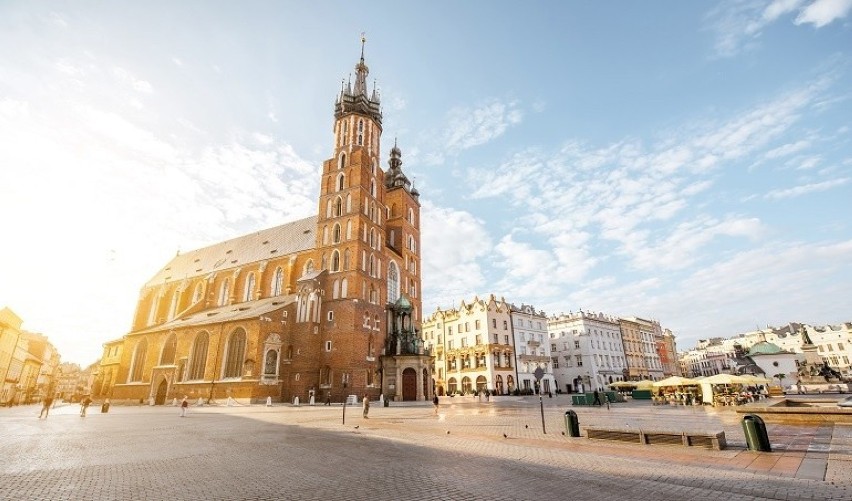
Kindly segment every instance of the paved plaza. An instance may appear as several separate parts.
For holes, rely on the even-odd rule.
[[[0,409],[0,500],[174,499],[199,500],[253,499],[334,500],[559,500],[638,499],[643,500],[852,499],[852,425],[793,426],[767,424],[773,453],[747,451],[739,416],[731,409],[653,406],[648,402],[627,402],[605,407],[571,407],[568,397],[544,398],[545,434],[538,399],[502,397],[486,402],[468,398],[443,398],[437,417],[429,403],[372,405],[368,419],[362,419],[360,407],[347,407],[344,426],[342,406],[192,406],[184,419],[176,407],[114,406],[104,415],[97,402],[83,419],[76,404],[58,405],[47,419],[38,419],[39,406]],[[563,417],[569,408],[577,413],[581,428],[594,425],[676,431],[725,431],[729,447],[722,451],[674,445],[638,445],[567,437]]]

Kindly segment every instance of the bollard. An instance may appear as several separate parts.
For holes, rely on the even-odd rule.
[[[571,437],[580,437],[579,424],[577,414],[572,410],[570,410],[565,413],[564,419],[565,421],[565,426],[567,435]]]
[[[771,447],[763,420],[759,416],[752,414],[748,414],[743,417],[742,424],[747,444],[749,450],[767,452],[771,452]]]

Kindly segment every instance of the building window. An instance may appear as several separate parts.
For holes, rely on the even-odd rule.
[[[325,350],[326,352],[330,352],[332,349],[332,342],[330,341],[326,341],[325,344]]]
[[[254,273],[249,273],[246,282],[244,292],[243,301],[247,302],[252,300],[252,294],[255,287],[255,277]]]
[[[192,348],[190,364],[189,380],[200,380],[204,378],[204,373],[206,365],[209,337],[206,332],[202,332],[197,335]]]
[[[390,261],[388,268],[387,277],[388,299],[388,303],[395,303],[399,297],[399,274],[397,266],[394,261]]]
[[[277,296],[281,295],[282,291],[283,281],[283,271],[280,267],[276,269],[274,274],[271,288],[272,292],[272,296]]]
[[[161,354],[159,365],[174,365],[176,346],[176,335],[173,333],[168,336],[163,346],[163,350]]]
[[[147,350],[147,339],[142,339],[137,344],[134,351],[132,367],[130,373],[130,382],[141,382],[142,380]]]
[[[241,376],[242,368],[245,356],[246,334],[242,329],[238,329],[231,334],[226,347],[226,357],[224,367],[224,378],[237,378]]]
[[[327,319],[330,323],[331,322],[334,320],[334,312],[332,311],[328,311],[327,314]]]
[[[338,250],[334,250],[332,254],[331,261],[331,270],[332,272],[336,272],[340,271],[340,255]]]

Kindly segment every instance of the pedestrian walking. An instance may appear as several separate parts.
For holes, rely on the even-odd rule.
[[[370,407],[369,398],[367,394],[365,394],[363,400],[363,418],[366,419],[368,418],[369,409]]]
[[[81,402],[81,406],[80,415],[82,417],[86,417],[87,410],[89,406],[92,402],[92,400],[88,395],[86,396],[85,396]]]
[[[438,415],[439,405],[439,399],[437,395],[438,394],[435,394],[432,401],[434,408],[435,415]]]
[[[330,391],[327,391],[326,394],[325,406],[330,406],[331,402],[331,396]]]
[[[42,418],[42,416],[46,419],[48,416],[50,408],[53,402],[53,397],[49,396],[44,398],[42,402],[42,408],[40,413],[39,418]]]
[[[186,413],[188,408],[188,401],[187,396],[184,396],[181,402],[180,406],[181,410],[180,417],[186,417]]]
[[[602,403],[600,399],[600,394],[598,390],[595,390],[594,393],[594,404],[600,406],[602,405]]]

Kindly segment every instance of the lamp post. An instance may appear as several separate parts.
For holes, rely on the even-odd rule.
[[[344,399],[343,405],[342,424],[345,425],[345,414],[347,399],[346,393],[346,389],[348,385],[349,377],[349,373],[343,373],[342,378],[343,395]]]

